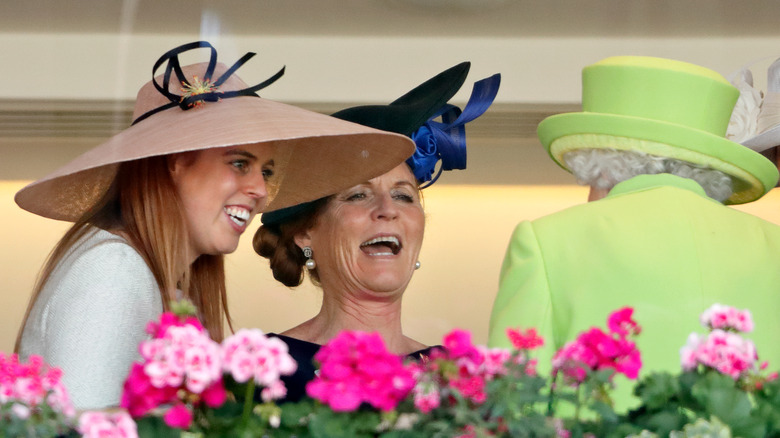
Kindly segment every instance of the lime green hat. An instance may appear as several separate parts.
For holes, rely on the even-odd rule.
[[[754,201],[762,196],[777,183],[779,175],[775,165],[757,152],[725,138],[729,120],[740,92],[718,73],[700,66],[668,59],[633,56],[619,56],[605,59],[583,69],[582,112],[558,114],[544,119],[539,125],[537,131],[540,140],[550,155],[560,166],[569,171],[562,158],[565,153],[577,149],[608,148],[620,150],[638,150],[651,155],[673,158],[722,171],[732,177],[734,193],[725,203],[738,204]]]

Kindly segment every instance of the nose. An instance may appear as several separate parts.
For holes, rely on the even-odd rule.
[[[391,195],[388,193],[376,197],[376,205],[373,213],[374,219],[383,220],[392,220],[398,218],[399,210]]]
[[[262,206],[268,195],[265,179],[261,170],[258,172],[252,172],[246,175],[245,178],[243,190],[246,195],[259,201],[257,205]]]

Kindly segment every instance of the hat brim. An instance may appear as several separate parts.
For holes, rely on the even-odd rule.
[[[668,157],[719,170],[731,176],[734,182],[734,193],[725,203],[730,204],[739,204],[753,201],[761,197],[777,183],[779,175],[775,165],[755,151],[722,137],[703,131],[667,122],[623,115],[581,112],[560,114],[549,117],[540,123],[537,130],[540,141],[557,164],[569,171],[562,158],[565,153],[575,149],[596,148],[634,149],[638,140],[642,141],[642,152],[654,155]],[[597,136],[610,136],[610,142],[594,141]]]
[[[374,129],[281,103],[256,97],[237,97],[185,111],[175,108],[168,109],[126,129],[52,173],[20,190],[14,199],[21,208],[42,216],[60,220],[75,221],[97,202],[106,191],[116,172],[118,163],[154,156],[213,148],[267,143],[281,149],[285,158],[276,170],[278,191],[272,199],[270,195],[265,212],[312,200],[362,182],[389,171],[410,156],[414,150],[414,144],[408,137]],[[344,167],[352,170],[344,173]]]

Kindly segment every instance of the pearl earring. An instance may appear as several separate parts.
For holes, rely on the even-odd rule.
[[[312,251],[311,247],[307,246],[302,249],[303,253],[303,254],[307,259],[305,263],[305,267],[309,270],[312,270],[316,268],[316,262],[313,260],[312,255]]]
[[[414,267],[415,271],[416,270],[420,269],[421,265],[420,261],[416,261]]]

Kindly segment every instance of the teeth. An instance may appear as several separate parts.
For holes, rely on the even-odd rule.
[[[387,242],[392,243],[398,246],[400,245],[399,241],[396,237],[392,236],[381,236],[362,243],[361,246],[366,246],[371,245],[377,243]]]
[[[376,244],[382,244],[386,243],[390,248],[390,252],[374,253],[370,255],[376,256],[380,256],[395,255],[400,251],[401,247],[400,242],[398,238],[393,236],[382,236],[375,238],[371,239],[365,242],[360,245],[362,247],[367,247]]]
[[[238,207],[225,207],[224,210],[229,216],[237,225],[242,226],[246,224],[250,217],[250,212],[246,209]]]

